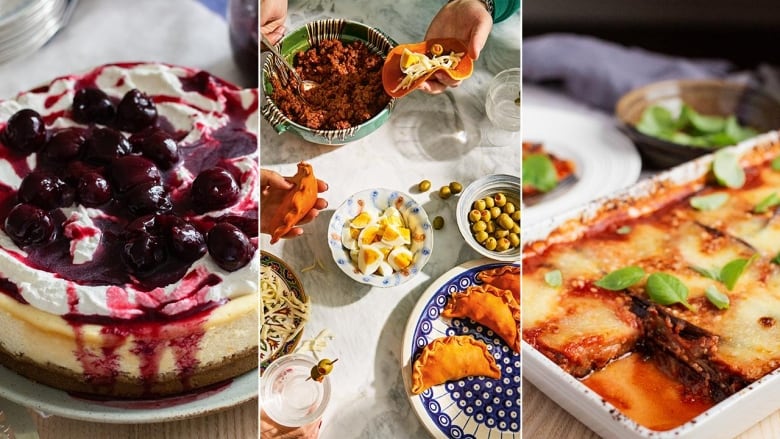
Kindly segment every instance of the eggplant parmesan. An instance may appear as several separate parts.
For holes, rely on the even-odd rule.
[[[523,340],[576,378],[583,378],[635,353],[681,385],[690,400],[719,402],[780,366],[780,141],[775,133],[749,149],[743,147],[734,166],[745,177],[733,184],[711,164],[718,160],[710,157],[699,160],[702,172],[684,179],[662,178],[645,181],[645,185],[623,197],[598,201],[598,207],[565,221],[541,239],[524,239],[522,287]],[[723,154],[737,154],[727,149]]]

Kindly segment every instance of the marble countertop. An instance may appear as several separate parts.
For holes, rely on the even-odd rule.
[[[296,272],[312,302],[312,313],[302,338],[311,339],[325,328],[336,335],[322,355],[339,360],[331,375],[334,392],[323,418],[321,438],[425,438],[428,434],[409,403],[401,370],[403,333],[413,307],[426,288],[446,271],[464,262],[479,259],[480,255],[468,246],[459,234],[454,216],[457,197],[441,200],[436,193],[439,187],[457,180],[465,186],[486,174],[505,173],[519,175],[521,150],[519,140],[511,147],[488,146],[484,131],[491,129],[485,115],[484,103],[488,83],[496,72],[519,65],[520,13],[495,27],[485,49],[475,64],[474,74],[451,93],[462,116],[467,133],[467,140],[464,144],[451,137],[454,125],[452,102],[444,95],[432,96],[416,91],[399,100],[389,121],[377,131],[358,141],[341,146],[324,146],[308,143],[291,133],[279,134],[265,121],[261,121],[261,166],[286,175],[294,174],[298,161],[312,163],[316,176],[329,184],[329,190],[321,195],[330,203],[315,221],[304,226],[304,236],[270,245],[268,237],[262,237],[262,249],[281,258]],[[424,207],[429,217],[442,216],[446,222],[443,229],[435,231],[432,257],[419,275],[396,288],[373,288],[355,282],[343,274],[332,258],[326,239],[328,223],[335,209],[354,192],[375,187],[383,187],[407,192]],[[352,0],[290,0],[288,30],[292,30],[311,20],[324,17],[353,19],[377,27],[399,43],[421,41],[429,22],[442,3],[419,0],[403,0],[399,2],[367,2]],[[415,187],[423,178],[432,181],[432,191],[420,194]]]

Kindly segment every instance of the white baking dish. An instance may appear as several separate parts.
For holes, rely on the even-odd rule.
[[[527,343],[523,342],[523,373],[525,377],[558,404],[598,434],[606,438],[626,439],[637,438],[669,439],[716,438],[732,438],[780,408],[780,368],[776,370],[719,403],[687,423],[668,431],[654,431],[640,425],[619,412],[616,408]],[[629,200],[650,199],[652,195],[666,187],[684,184],[704,185],[704,177],[709,171],[713,155],[707,155],[655,176],[610,196],[602,198],[542,222],[524,227],[523,242],[535,245],[557,242],[570,242],[578,238],[594,219],[605,212],[618,206],[629,208],[629,215],[636,216],[653,207],[633,208]],[[757,163],[780,154],[780,132],[772,132],[742,143],[733,148],[742,159],[743,165]]]

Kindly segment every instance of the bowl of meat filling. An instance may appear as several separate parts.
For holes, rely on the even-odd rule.
[[[361,23],[340,19],[325,19],[311,22],[289,34],[275,45],[279,52],[296,70],[302,79],[315,82],[315,87],[300,89],[293,75],[285,75],[272,54],[264,58],[262,69],[262,84],[265,95],[260,112],[278,133],[292,132],[310,142],[329,145],[338,145],[358,140],[373,132],[389,119],[396,100],[385,92],[382,83],[382,69],[385,58],[396,43],[381,31]]]

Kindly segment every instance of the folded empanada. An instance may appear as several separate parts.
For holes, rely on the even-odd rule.
[[[520,266],[516,265],[504,265],[504,266],[482,271],[477,274],[476,278],[486,284],[488,284],[500,289],[505,289],[511,291],[516,301],[519,303],[520,299]]]
[[[461,379],[470,376],[484,376],[495,379],[500,378],[501,372],[494,358],[490,353],[484,343],[469,336],[462,335],[442,337],[434,340],[424,347],[421,353],[414,362],[412,366],[412,385],[411,392],[416,395],[435,385],[443,384],[448,381]]]
[[[500,337],[517,353],[520,349],[520,306],[513,296],[511,291],[497,288],[491,285],[472,285],[462,292],[455,292],[449,299],[441,315],[448,318],[468,318],[490,329]]]

